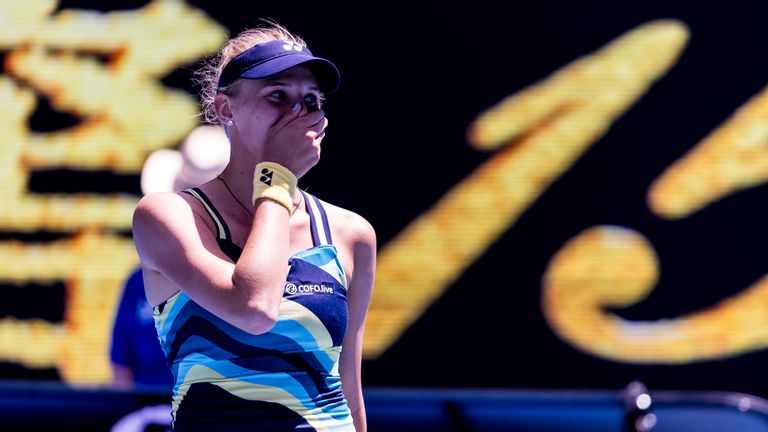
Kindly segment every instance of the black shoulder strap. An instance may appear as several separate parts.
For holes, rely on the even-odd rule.
[[[233,242],[231,237],[231,233],[225,221],[207,196],[198,188],[193,188],[182,191],[196,198],[204,207],[214,223],[217,230],[217,242],[220,248],[233,262],[237,262],[243,250]]]

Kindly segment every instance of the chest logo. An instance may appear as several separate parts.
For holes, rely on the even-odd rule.
[[[285,292],[290,295],[299,294],[333,294],[334,290],[333,286],[324,284],[301,284],[297,285],[293,283],[287,283],[285,286]]]

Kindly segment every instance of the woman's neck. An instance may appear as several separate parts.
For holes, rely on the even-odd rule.
[[[228,193],[246,212],[252,216],[254,212],[253,201],[253,173],[256,165],[248,171],[228,165],[217,177],[221,182]],[[293,197],[294,209],[294,213],[301,205],[303,201],[303,197],[298,187]]]

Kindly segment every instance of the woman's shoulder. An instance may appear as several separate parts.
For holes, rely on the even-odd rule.
[[[375,230],[372,224],[364,217],[358,213],[343,207],[328,202],[318,198],[321,202],[327,214],[333,231],[339,233],[345,239],[352,242],[361,242],[374,245],[375,247],[376,235]]]
[[[154,192],[143,196],[139,201],[134,211],[134,219],[142,220],[146,218],[153,219],[161,219],[166,215],[171,215],[185,208],[189,210],[190,206],[186,198],[184,198],[180,192]]]
[[[206,227],[209,232],[213,229],[206,224],[205,220],[201,219],[199,205],[194,202],[195,198],[183,192],[154,192],[143,196],[139,201],[134,211],[132,227],[133,238],[140,256],[144,270],[155,270],[168,264],[162,264],[168,257],[172,257],[185,247],[196,247],[199,243],[198,239],[207,230],[200,227]]]
[[[139,201],[133,213],[133,231],[145,231],[150,235],[158,229],[175,231],[172,227],[195,227],[200,223],[208,227],[209,222],[203,206],[191,194],[180,192],[157,192],[144,195]]]

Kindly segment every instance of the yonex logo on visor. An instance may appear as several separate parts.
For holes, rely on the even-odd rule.
[[[338,70],[334,64],[327,59],[316,57],[306,48],[294,41],[277,40],[255,45],[234,57],[225,67],[220,76],[217,87],[220,91],[241,78],[248,79],[259,79],[271,76],[301,64],[305,64],[310,67],[316,78],[321,91],[331,94],[338,86],[340,77]]]
[[[302,45],[292,41],[283,41],[286,43],[283,46],[284,49],[289,51],[292,49],[300,52],[303,48]]]

